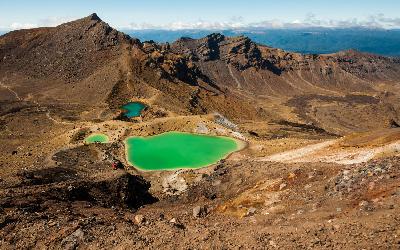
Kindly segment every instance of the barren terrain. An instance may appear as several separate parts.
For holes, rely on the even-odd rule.
[[[142,42],[117,31],[93,14],[87,17],[55,27],[16,31],[0,36],[0,249],[52,248],[81,249],[146,249],[155,248],[188,249],[211,248],[219,249],[244,248],[288,249],[293,248],[400,249],[400,63],[399,59],[349,51],[326,55],[301,55],[257,44],[245,37],[227,37],[215,33],[201,39],[183,38],[171,44],[157,44],[151,41]],[[123,141],[129,136],[150,136],[168,131],[177,131],[234,137],[246,143],[247,147],[214,165],[199,170],[139,171],[127,163]],[[120,106],[131,101],[139,101],[149,106],[139,118],[126,119],[121,114]],[[108,144],[84,144],[83,139],[92,132],[107,134],[111,138]],[[125,167],[115,170],[111,168],[112,158],[120,160]]]

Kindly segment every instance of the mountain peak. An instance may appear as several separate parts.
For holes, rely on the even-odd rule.
[[[75,28],[87,26],[90,26],[96,24],[101,24],[108,25],[95,13],[93,13],[85,17],[83,17],[79,19],[73,20],[69,22],[64,23],[59,25],[59,27],[68,27],[72,25],[72,26],[76,26]]]
[[[78,24],[81,25],[97,23],[104,23],[104,21],[95,13],[93,13],[85,17],[69,22],[70,23],[61,24],[61,26],[66,25],[64,24],[68,25],[72,23]]]
[[[88,19],[98,21],[102,21],[96,13],[93,13],[87,17]]]
[[[208,43],[218,44],[219,43],[225,40],[226,37],[223,34],[219,33],[213,33],[209,35],[208,35],[204,38],[203,39]]]

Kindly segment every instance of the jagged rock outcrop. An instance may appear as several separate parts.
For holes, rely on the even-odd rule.
[[[183,38],[172,44],[172,51],[179,54],[186,54],[194,61],[210,61],[221,60],[234,66],[239,70],[244,70],[251,67],[262,68],[266,68],[270,63],[262,57],[261,52],[256,44],[247,37],[242,36],[238,37],[228,38],[221,34],[215,33],[199,40]]]
[[[211,79],[217,85],[222,86],[228,83],[229,88],[235,87],[257,93],[289,95],[300,94],[306,92],[310,93],[327,92],[338,92],[347,93],[363,89],[372,92],[374,87],[370,85],[370,81],[395,81],[400,74],[400,64],[398,59],[390,58],[351,51],[342,52],[328,55],[306,55],[289,52],[257,44],[246,37],[226,37],[220,34],[213,34],[201,39],[194,39],[182,38],[171,45],[171,51],[177,54],[184,55],[200,67],[203,73]]]

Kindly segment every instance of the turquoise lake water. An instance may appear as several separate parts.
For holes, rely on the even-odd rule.
[[[213,164],[226,157],[233,152],[242,149],[242,143],[237,140],[228,137],[218,136],[213,136],[176,132],[168,132],[159,135],[146,137],[129,137],[125,140],[126,154],[127,159],[130,164],[142,170],[172,170],[186,168],[191,168],[195,169],[205,167]]]
[[[127,104],[121,107],[121,109],[125,110],[124,116],[128,117],[126,118],[138,117],[140,116],[142,112],[146,107],[146,105],[142,103],[138,102],[130,102],[132,103],[127,103]]]

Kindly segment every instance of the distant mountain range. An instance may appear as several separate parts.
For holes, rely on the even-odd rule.
[[[309,54],[327,54],[350,49],[388,56],[400,56],[400,30],[369,29],[361,28],[337,28],[333,29],[327,28],[305,28],[303,29],[257,29],[235,30],[159,30],[152,29],[144,30],[121,30],[125,33],[142,41],[148,41],[152,40],[156,42],[163,43],[167,42],[171,43],[182,37],[188,37],[198,39],[206,36],[211,33],[220,33],[227,36],[234,36],[243,35],[248,37],[257,43],[283,49],[288,51]],[[0,31],[0,36],[8,32]]]
[[[361,51],[389,56],[400,56],[400,30],[367,29],[361,28],[331,29],[325,28],[309,28],[305,29],[261,29],[239,30],[221,30],[219,31],[211,30],[125,30],[124,32],[143,41],[150,40],[158,42],[172,42],[182,37],[200,38],[212,33],[220,33],[227,36],[234,36],[243,35],[248,37],[258,43],[290,51],[311,54],[326,54],[346,50],[353,49]]]

